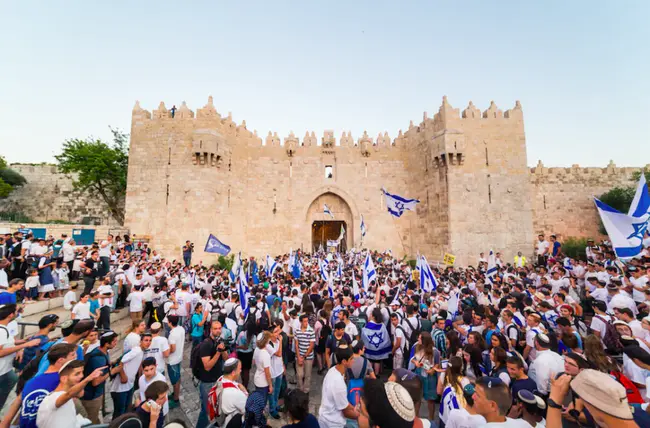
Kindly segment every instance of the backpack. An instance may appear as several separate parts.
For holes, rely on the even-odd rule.
[[[577,318],[579,317],[574,316],[574,326],[579,335],[583,338],[585,338],[589,335],[593,333],[590,327],[586,326],[586,324],[581,320]]]
[[[270,323],[269,317],[267,311],[267,306],[266,302],[263,302],[262,314],[258,322],[257,321],[258,327],[260,332],[268,330]]]
[[[623,348],[622,344],[620,340],[620,334],[612,323],[599,315],[594,315],[594,317],[599,319],[606,325],[606,329],[604,337],[603,336],[602,341],[608,351],[616,354],[620,354]]]
[[[41,346],[35,353],[31,360],[28,362],[20,373],[17,384],[16,390],[17,394],[21,393],[23,388],[27,381],[34,377],[38,372],[39,365],[43,358],[46,357],[48,351],[54,344],[59,342],[50,341]],[[0,326],[0,328],[6,330],[4,327]]]
[[[229,388],[238,388],[233,382],[227,381],[217,382],[210,390],[208,396],[208,414],[209,420],[213,420],[217,417],[217,425],[222,426],[227,416],[226,414],[221,412],[221,397],[224,389]]]
[[[400,347],[402,350],[403,354],[405,354],[409,349],[409,341],[407,337],[406,333],[402,326],[399,325],[394,329],[399,330],[397,329],[401,330],[404,336],[404,343],[402,343]],[[394,341],[394,336],[392,339],[393,343]]]
[[[364,316],[351,316],[349,319],[356,327],[360,335],[367,322],[367,318],[365,318],[365,313]]]
[[[202,362],[199,351],[201,347],[206,341],[210,341],[213,347],[216,349],[214,342],[209,336],[208,338],[204,339],[200,344],[193,348],[191,352],[190,359],[192,374],[193,377],[199,379],[200,373],[200,367],[202,367]]]
[[[433,329],[433,324],[431,320],[427,319],[422,319],[421,322],[421,330],[425,332],[431,333]]]
[[[404,321],[408,324],[411,329],[411,333],[409,337],[407,339],[411,347],[411,349],[414,349],[416,343],[417,343],[419,336],[421,332],[421,324],[419,319],[416,321],[418,321],[416,326],[413,326],[408,318],[404,318]]]
[[[356,406],[360,401],[362,394],[367,366],[367,359],[363,356],[363,364],[360,377],[356,378],[354,377],[351,369],[347,369],[347,374],[349,379],[347,387],[347,393],[348,401],[352,406]]]
[[[41,349],[49,340],[48,336],[44,335],[35,335],[29,340],[37,339],[41,339],[41,344],[34,347],[24,348],[23,354],[23,358],[22,362],[24,368],[36,355]]]
[[[240,305],[236,305],[231,311],[227,318],[228,318],[236,322],[238,321],[237,318],[236,313],[236,309],[241,306]]]
[[[624,386],[629,404],[643,404],[644,401],[639,391],[637,386],[628,378],[621,372],[617,370],[618,371],[611,371],[610,373],[620,384]]]
[[[518,328],[516,324],[510,324],[506,329],[506,336],[509,341],[510,339],[509,333],[513,327],[517,332],[517,337],[516,342],[515,349],[521,353],[525,347],[526,339],[526,332],[522,329]]]

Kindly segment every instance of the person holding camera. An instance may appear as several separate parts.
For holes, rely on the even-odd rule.
[[[182,249],[183,255],[183,259],[186,267],[189,267],[191,263],[192,254],[194,250],[194,244],[187,240],[185,245],[184,245]]]
[[[197,428],[204,428],[209,425],[208,414],[208,397],[210,390],[223,373],[223,365],[228,356],[225,343],[220,339],[222,330],[222,324],[218,321],[213,321],[211,325],[209,337],[201,342],[198,349],[200,360],[198,367],[199,392],[201,403],[201,410],[197,424]]]

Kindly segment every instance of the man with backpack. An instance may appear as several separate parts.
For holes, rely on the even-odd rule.
[[[38,324],[39,330],[36,334],[30,337],[30,340],[37,339],[41,340],[37,346],[25,348],[23,351],[22,361],[16,365],[16,369],[20,371],[35,357],[37,353],[43,346],[49,342],[49,334],[55,330],[59,317],[54,314],[49,314],[44,316],[40,319]]]
[[[620,341],[620,336],[612,322],[612,318],[606,313],[607,307],[604,301],[594,300],[592,303],[592,307],[594,311],[594,315],[592,319],[590,327],[593,334],[600,338],[606,351],[611,354],[619,354],[622,349],[622,345]]]
[[[329,369],[331,365],[335,365],[336,363],[333,359],[334,354],[336,349],[342,344],[350,345],[352,342],[352,340],[346,332],[345,334],[345,324],[339,320],[334,326],[334,330],[332,334],[326,339],[325,348],[325,364],[327,369]]]
[[[224,343],[219,340],[221,335],[222,325],[219,321],[213,321],[211,325],[209,338],[204,339],[191,353],[192,373],[199,381],[199,392],[201,403],[201,410],[196,428],[204,428],[208,426],[209,422],[207,414],[208,410],[208,396],[211,388],[223,373],[223,364],[227,357],[227,351]]]
[[[393,356],[393,370],[404,367],[404,352],[408,350],[409,344],[404,330],[400,323],[400,318],[398,312],[393,312],[390,316],[391,327],[390,329],[393,347],[391,352]]]
[[[111,331],[102,334],[100,341],[100,346],[87,354],[84,359],[84,376],[88,376],[98,368],[102,367],[106,367],[104,374],[94,379],[86,385],[81,402],[87,413],[89,419],[95,424],[100,424],[101,422],[99,414],[102,407],[106,380],[111,376],[118,374],[122,369],[122,362],[115,367],[110,368],[110,360],[108,352],[116,346],[118,341],[118,335]]]
[[[68,362],[76,359],[76,345],[64,343],[51,346],[46,359],[51,363],[45,373],[35,376],[27,382],[22,390],[21,398],[22,404],[22,409],[20,413],[20,420],[19,424],[21,428],[36,428],[36,417],[40,404],[45,397],[59,385],[59,372],[64,365]],[[12,419],[16,415],[8,413],[5,417]]]

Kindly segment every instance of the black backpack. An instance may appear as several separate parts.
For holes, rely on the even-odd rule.
[[[620,354],[622,352],[623,346],[620,339],[621,339],[620,333],[616,329],[616,328],[612,322],[607,320],[599,315],[594,315],[594,317],[600,319],[606,326],[605,336],[601,338],[603,343],[605,346],[608,353],[616,354]]]
[[[229,315],[228,313],[228,318],[236,322],[238,321],[237,318],[236,313],[236,309],[241,306],[240,305],[236,305],[231,311]]]
[[[506,328],[506,337],[509,341],[510,339],[509,333],[513,327],[517,332],[517,337],[516,342],[515,349],[521,353],[525,347],[526,337],[526,332],[513,323]]]
[[[270,321],[267,312],[267,305],[264,301],[261,316],[258,322],[258,326],[259,332],[267,331],[270,325]]]
[[[191,369],[193,377],[200,380],[200,374],[201,372],[200,367],[204,367],[200,356],[200,349],[206,341],[209,341],[212,346],[216,351],[216,346],[214,342],[211,337],[207,337],[195,347],[192,349],[190,357]]]
[[[410,352],[417,342],[420,334],[421,332],[421,324],[419,318],[417,321],[417,325],[415,326],[412,325],[410,320],[406,317],[405,316],[404,320],[409,326],[411,329],[411,333],[409,337],[407,339],[410,346],[409,350],[409,354],[411,353]]]

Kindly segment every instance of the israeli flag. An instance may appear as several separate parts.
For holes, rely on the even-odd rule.
[[[332,298],[334,297],[333,288],[333,277],[331,276],[329,276],[328,281],[328,293],[330,298]]]
[[[642,171],[635,195],[631,205],[629,209],[628,215],[633,217],[647,219],[650,217],[650,194],[648,190],[648,186],[643,171]]]
[[[290,249],[290,254],[287,262],[287,266],[290,271],[292,269],[295,262],[295,257],[292,249]]]
[[[632,258],[638,256],[643,249],[643,239],[648,226],[648,216],[636,217],[624,214],[609,206],[596,198],[594,198],[596,206],[606,230],[613,248],[618,258]]]
[[[436,289],[438,285],[437,281],[425,257],[426,256],[420,256],[420,286],[424,292],[430,292]]]
[[[236,279],[239,275],[240,270],[242,266],[241,253],[242,252],[239,252],[237,258],[234,260],[233,265],[229,274],[230,282],[234,283]]]
[[[356,276],[353,271],[352,276],[352,292],[354,297],[358,300],[360,297],[360,292],[357,280],[356,281]]]
[[[345,234],[345,230],[342,224],[341,227],[340,234],[337,240],[339,242],[344,238]]]
[[[361,233],[362,237],[365,237],[366,233],[366,228],[365,223],[363,217],[363,215],[361,215],[361,221],[360,225]]]
[[[386,359],[391,354],[392,346],[386,327],[383,323],[377,323],[370,321],[362,328],[361,337],[365,346],[365,355],[374,360],[379,360]]]
[[[270,255],[267,255],[266,264],[266,274],[269,281],[272,277],[275,271],[279,266],[279,265],[275,260],[270,257]]]
[[[457,294],[454,294],[449,298],[447,307],[448,306],[447,310],[448,312],[448,316],[447,318],[452,321],[454,320],[457,314],[458,310],[458,298]]]
[[[255,260],[251,260],[253,261],[249,262],[249,266],[252,264],[251,272],[253,284],[257,285],[260,281],[259,280],[259,275],[257,262]]]
[[[301,258],[299,254],[294,255],[294,262],[292,266],[292,273],[293,277],[297,279],[301,277],[302,266],[302,262]]]
[[[214,235],[210,234],[205,246],[204,252],[209,253],[216,253],[224,256],[230,253],[231,248],[227,245],[223,243],[218,239]]]
[[[248,299],[250,295],[247,281],[246,280],[246,276],[243,270],[244,269],[240,269],[239,275],[238,288],[238,292],[241,306],[244,313],[245,317],[249,315],[248,314],[250,309]]]
[[[319,260],[319,265],[321,277],[322,280],[327,281],[328,281],[329,277],[329,273],[328,264],[325,260]]]
[[[494,283],[494,277],[496,276],[497,272],[497,268],[495,255],[491,249],[489,254],[488,261],[488,268],[486,273],[487,279],[491,282],[489,283]]]
[[[573,266],[569,257],[567,257],[564,259],[563,266],[564,268],[569,271],[573,270]]]
[[[377,278],[377,274],[371,256],[370,251],[368,251],[366,258],[363,265],[363,271],[362,284],[363,288],[367,291],[369,287],[371,281],[375,280]]]
[[[415,199],[409,199],[396,195],[388,193],[385,189],[382,189],[386,201],[386,205],[389,213],[395,217],[401,217],[405,210],[409,210],[414,211],[416,207],[416,204],[420,202],[419,200]]]
[[[334,219],[334,215],[333,214],[329,208],[325,203],[324,205],[324,209],[323,213],[328,215],[333,219]]]

